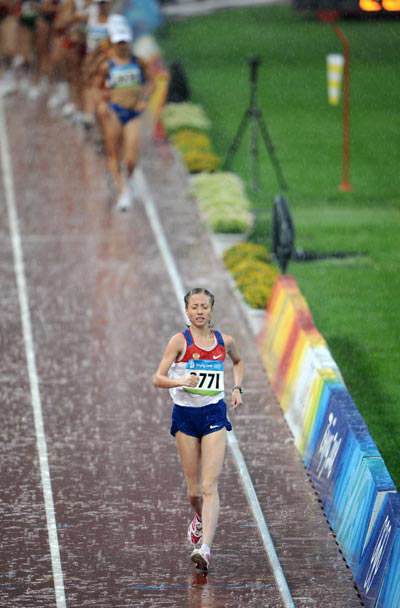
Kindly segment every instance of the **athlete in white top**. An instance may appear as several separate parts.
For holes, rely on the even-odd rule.
[[[171,432],[175,437],[188,490],[189,500],[196,514],[188,530],[189,541],[195,546],[191,558],[201,570],[208,570],[211,548],[217,525],[220,507],[218,481],[224,459],[226,440],[226,432],[232,428],[226,416],[226,405],[223,399],[223,368],[226,353],[233,363],[234,386],[232,390],[231,406],[235,410],[242,402],[243,362],[233,338],[229,335],[214,331],[210,327],[213,311],[214,297],[207,289],[197,288],[188,292],[185,297],[186,313],[190,323],[190,329],[173,336],[167,346],[153,381],[156,387],[169,389],[174,400]]]

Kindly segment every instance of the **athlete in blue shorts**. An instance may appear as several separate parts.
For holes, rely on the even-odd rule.
[[[109,170],[113,177],[118,194],[117,208],[124,211],[132,205],[133,187],[132,179],[139,157],[141,126],[141,116],[146,107],[148,98],[154,86],[148,67],[141,59],[133,55],[131,48],[132,42],[132,33],[129,25],[121,15],[110,16],[109,35],[112,46],[110,53],[98,67],[97,84],[102,90],[103,99],[97,106],[97,115],[103,131],[108,160]],[[121,161],[125,164],[125,174],[122,169]]]
[[[231,406],[235,410],[242,402],[243,362],[232,336],[210,329],[215,297],[206,289],[194,288],[185,295],[186,312],[190,325],[188,329],[173,336],[168,344],[154,379],[154,386],[169,389],[174,403],[172,418],[171,434],[175,437],[187,485],[190,502],[196,514],[188,529],[188,540],[194,547],[191,557],[192,561],[203,570],[208,570],[212,545],[217,525],[220,507],[218,481],[224,460],[226,441],[226,432],[232,429],[226,413],[226,405],[224,399],[224,365],[227,354],[233,363],[234,386],[232,390]]]

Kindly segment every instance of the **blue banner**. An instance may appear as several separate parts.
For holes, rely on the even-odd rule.
[[[375,512],[383,499],[385,493],[396,489],[384,463],[363,419],[347,391],[340,385],[326,386],[326,390],[322,395],[324,402],[322,412],[314,430],[318,435],[318,441],[314,432],[308,450],[310,476],[321,499],[327,517],[337,536],[337,540],[351,569],[358,567],[361,556]],[[311,453],[311,445],[316,447]]]
[[[392,549],[388,557],[386,570],[383,584],[376,604],[376,608],[400,608],[400,496],[398,493],[395,495],[389,495],[388,498],[392,513],[391,521],[393,525],[394,535]]]
[[[400,580],[400,562],[394,563],[392,556],[393,547],[396,539],[400,534],[400,495],[388,493],[380,510],[372,529],[358,568],[354,574],[365,608],[373,608],[380,593],[384,576],[386,587],[392,586],[387,581]],[[400,595],[395,602],[389,603],[388,606],[400,605]]]
[[[321,395],[322,407],[318,414],[313,432],[311,436],[307,452],[307,463],[313,483],[321,498],[328,518],[332,526],[336,531],[341,519],[341,512],[345,505],[351,486],[353,473],[357,469],[361,459],[367,456],[381,457],[358,410],[346,389],[342,386],[328,383]]]

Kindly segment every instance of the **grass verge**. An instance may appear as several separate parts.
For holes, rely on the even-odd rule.
[[[367,423],[396,484],[400,486],[400,388],[398,384],[400,319],[397,307],[400,296],[399,268],[400,197],[399,146],[400,118],[398,107],[400,82],[396,76],[399,58],[397,21],[345,20],[339,26],[351,44],[351,174],[352,192],[342,193],[338,189],[341,179],[341,107],[332,107],[327,104],[325,58],[328,53],[341,51],[341,46],[331,26],[301,16],[288,6],[274,6],[254,9],[224,11],[208,16],[168,24],[159,39],[167,59],[181,61],[188,76],[194,102],[201,104],[212,121],[212,137],[217,154],[225,158],[250,96],[248,55],[259,55],[262,61],[259,71],[258,99],[289,188],[288,196],[296,227],[296,246],[316,253],[351,252],[363,254],[354,257],[290,264],[289,270],[295,277],[309,304],[316,324],[328,343],[353,398]],[[232,167],[245,181],[257,218],[252,241],[270,243],[272,201],[279,190],[270,158],[260,141],[261,195],[252,193],[248,129],[236,155]]]

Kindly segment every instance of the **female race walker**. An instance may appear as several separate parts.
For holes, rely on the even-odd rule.
[[[133,185],[131,180],[139,158],[140,138],[142,120],[141,118],[154,85],[150,73],[146,64],[132,53],[131,47],[133,40],[129,24],[113,21],[109,27],[109,34],[112,46],[109,56],[99,65],[97,78],[99,87],[103,89],[102,100],[97,107],[97,114],[104,136],[109,168],[119,195],[117,209],[124,210],[131,206],[132,192]],[[125,176],[121,166],[121,160],[125,166]]]
[[[212,544],[217,525],[220,506],[218,490],[218,481],[224,459],[226,440],[226,431],[233,429],[226,415],[226,405],[224,401],[224,361],[227,353],[233,362],[234,384],[231,403],[233,410],[242,403],[243,362],[232,337],[210,328],[215,297],[206,289],[194,288],[185,295],[186,313],[190,323],[189,328],[171,338],[153,380],[155,386],[169,389],[174,402],[171,433],[175,437],[187,485],[189,500],[195,512],[195,516],[188,529],[188,540],[195,547],[190,558],[200,569],[208,570]]]

